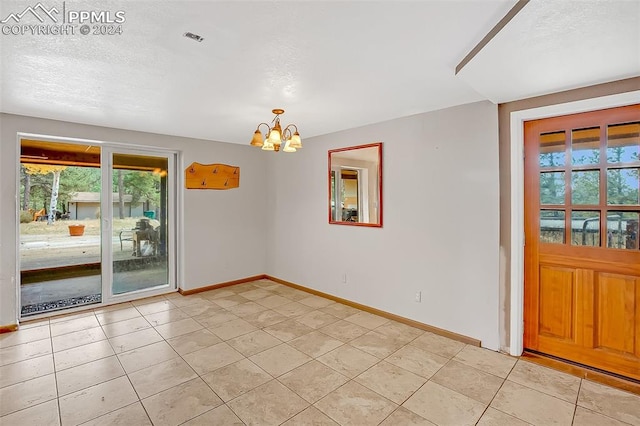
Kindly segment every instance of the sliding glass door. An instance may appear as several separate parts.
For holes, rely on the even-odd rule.
[[[104,223],[104,230],[111,242],[111,249],[104,254],[110,253],[111,258],[102,260],[112,265],[111,270],[110,288],[103,292],[112,299],[124,295],[143,292],[147,290],[167,288],[174,285],[172,264],[169,260],[174,251],[173,236],[174,211],[173,207],[174,191],[174,159],[172,155],[120,149],[114,150],[106,149],[106,155],[109,161],[108,176],[104,177],[112,185],[111,196],[103,208],[109,208],[111,220]]]
[[[101,167],[101,147],[94,144],[62,142],[32,138],[22,138],[20,142],[19,183],[19,275],[20,313],[23,318],[102,302],[102,271],[101,208],[100,203],[102,190]]]
[[[20,142],[19,187],[20,204],[19,255],[20,280],[19,289],[22,318],[69,309],[91,304],[113,303],[175,290],[176,159],[177,153],[158,149],[136,148],[86,141],[69,141],[53,139],[22,138]]]

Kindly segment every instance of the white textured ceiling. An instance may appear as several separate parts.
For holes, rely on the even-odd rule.
[[[632,77],[640,75],[640,0],[532,0],[459,72],[459,76],[491,101],[499,103]]]
[[[296,123],[303,138],[309,137],[395,118],[494,97],[479,77],[502,67],[522,46],[505,45],[499,63],[467,64],[464,80],[453,73],[457,64],[513,6],[516,0],[442,0],[402,2],[326,1],[283,2],[149,1],[66,1],[66,7],[81,10],[123,10],[126,14],[122,35],[89,35],[57,36],[0,34],[1,63],[0,110],[6,112],[89,124],[245,144],[249,142],[258,122],[272,120],[272,108],[285,108],[282,124]],[[37,2],[1,0],[0,20]],[[553,31],[553,39],[568,37],[576,45],[585,41],[570,36],[572,27]],[[545,91],[535,82],[525,81],[517,93]],[[182,36],[187,30],[205,38],[201,44]],[[561,69],[584,66],[584,62],[552,64]],[[613,74],[597,77],[598,81],[629,74],[627,70]],[[543,9],[548,15],[560,2],[546,2]],[[62,8],[62,1],[42,1],[43,6]],[[513,21],[524,35],[532,28]],[[22,22],[39,23],[28,15]],[[482,95],[466,82],[476,83]],[[536,49],[538,45],[525,44],[524,48]],[[561,7],[563,15],[572,12]],[[498,80],[509,87],[510,81]]]

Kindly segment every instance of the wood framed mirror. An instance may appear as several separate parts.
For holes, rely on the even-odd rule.
[[[330,224],[373,227],[382,227],[382,142],[330,150],[328,154],[328,176],[329,196],[328,215]]]

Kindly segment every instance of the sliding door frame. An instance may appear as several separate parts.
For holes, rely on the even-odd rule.
[[[16,165],[15,212],[16,216],[15,239],[15,267],[16,315],[18,324],[22,319],[20,264],[20,170],[21,140],[26,139],[47,142],[93,145],[101,147],[101,174],[103,182],[101,194],[105,193],[105,187],[112,188],[112,182],[104,179],[112,177],[112,153],[138,153],[144,155],[166,155],[169,159],[169,178],[167,184],[168,206],[173,206],[173,214],[169,216],[167,223],[168,229],[167,237],[168,243],[168,286],[146,290],[140,290],[117,295],[113,295],[112,287],[113,269],[111,248],[112,244],[111,230],[112,224],[112,192],[106,197],[101,197],[101,244],[102,250],[101,261],[102,297],[100,303],[75,307],[67,309],[28,316],[28,321],[62,314],[66,314],[158,295],[172,293],[178,291],[178,283],[184,281],[183,232],[184,227],[183,223],[184,213],[183,206],[184,192],[183,160],[182,151],[163,147],[107,141],[18,132],[16,139]],[[108,223],[108,232],[105,228],[105,219]],[[105,235],[109,235],[106,245],[104,239]],[[111,203],[106,211],[106,203]],[[105,162],[108,152],[109,160]],[[108,292],[104,291],[109,286]]]
[[[176,290],[175,262],[170,260],[175,259],[176,249],[176,221],[174,217],[177,205],[175,204],[177,188],[176,181],[177,174],[176,159],[177,153],[173,151],[156,149],[151,147],[145,147],[115,146],[110,144],[101,146],[101,167],[103,184],[101,202],[101,229],[102,251],[101,263],[111,267],[103,268],[102,279],[102,301],[107,304],[118,303],[138,297],[147,297]],[[117,154],[128,154],[144,156],[166,157],[168,161],[167,196],[167,262],[167,271],[168,283],[165,285],[118,294],[113,293],[113,220],[114,216],[113,157]]]

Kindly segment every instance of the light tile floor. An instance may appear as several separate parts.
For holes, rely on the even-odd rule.
[[[266,280],[262,280],[185,297],[175,294],[24,324],[18,332],[0,335],[0,425],[244,425],[544,425],[640,425],[640,397],[484,349],[473,347]]]

